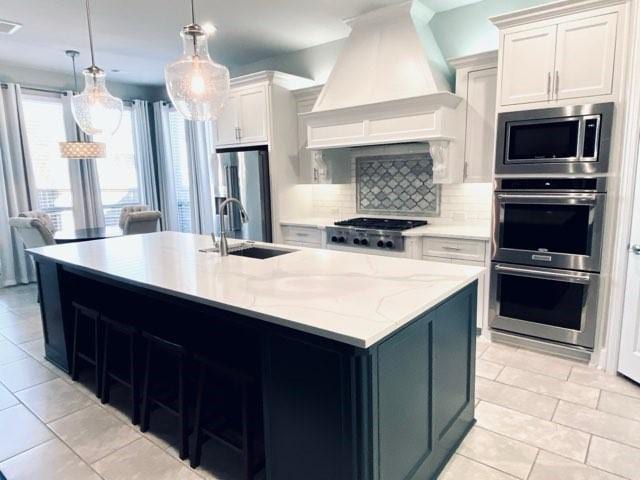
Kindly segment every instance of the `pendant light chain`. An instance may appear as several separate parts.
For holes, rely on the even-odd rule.
[[[90,0],[85,0],[86,9],[87,17],[88,32],[89,38],[92,67],[95,67],[95,60],[93,40],[93,36],[91,20],[90,9]]]
[[[73,74],[74,78],[75,92],[79,92],[77,76],[76,68],[76,64],[75,60],[76,54],[70,54],[72,61]]]
[[[196,23],[195,18],[195,13],[194,0],[191,0],[191,8],[192,20],[192,24],[194,24]]]

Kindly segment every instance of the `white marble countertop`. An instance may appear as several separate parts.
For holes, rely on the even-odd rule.
[[[489,241],[491,237],[491,229],[490,224],[435,223],[430,222],[428,225],[411,229],[403,232],[403,236],[410,237],[420,237],[427,236]],[[333,226],[335,221],[341,219],[336,219],[320,217],[309,217],[307,218],[288,219],[279,222],[284,226],[314,227],[320,229],[324,229],[328,226]]]
[[[161,232],[151,234],[126,236],[110,239],[43,247],[30,250],[33,255],[135,285],[236,312],[259,319],[360,347],[369,347],[472,282],[483,272],[483,268],[442,263],[317,249],[296,248],[294,252],[264,260],[233,256],[221,257],[216,253],[198,251],[211,246],[211,237],[173,232]]]

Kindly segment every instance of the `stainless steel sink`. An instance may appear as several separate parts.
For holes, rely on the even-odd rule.
[[[244,248],[228,252],[232,255],[245,257],[259,259],[265,259],[287,254],[297,251],[294,250],[271,248],[257,247],[252,247]]]

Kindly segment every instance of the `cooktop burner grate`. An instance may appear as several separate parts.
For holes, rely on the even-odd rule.
[[[401,231],[421,226],[427,225],[428,221],[422,220],[392,219],[363,217],[356,218],[335,222],[336,226],[361,228],[365,229],[395,231]]]

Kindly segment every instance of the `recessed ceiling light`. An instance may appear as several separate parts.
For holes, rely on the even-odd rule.
[[[22,24],[15,22],[0,19],[0,33],[10,35],[14,33],[23,26],[22,25]]]
[[[202,27],[209,36],[214,35],[217,31],[217,27],[211,22],[205,22],[202,26]]]

